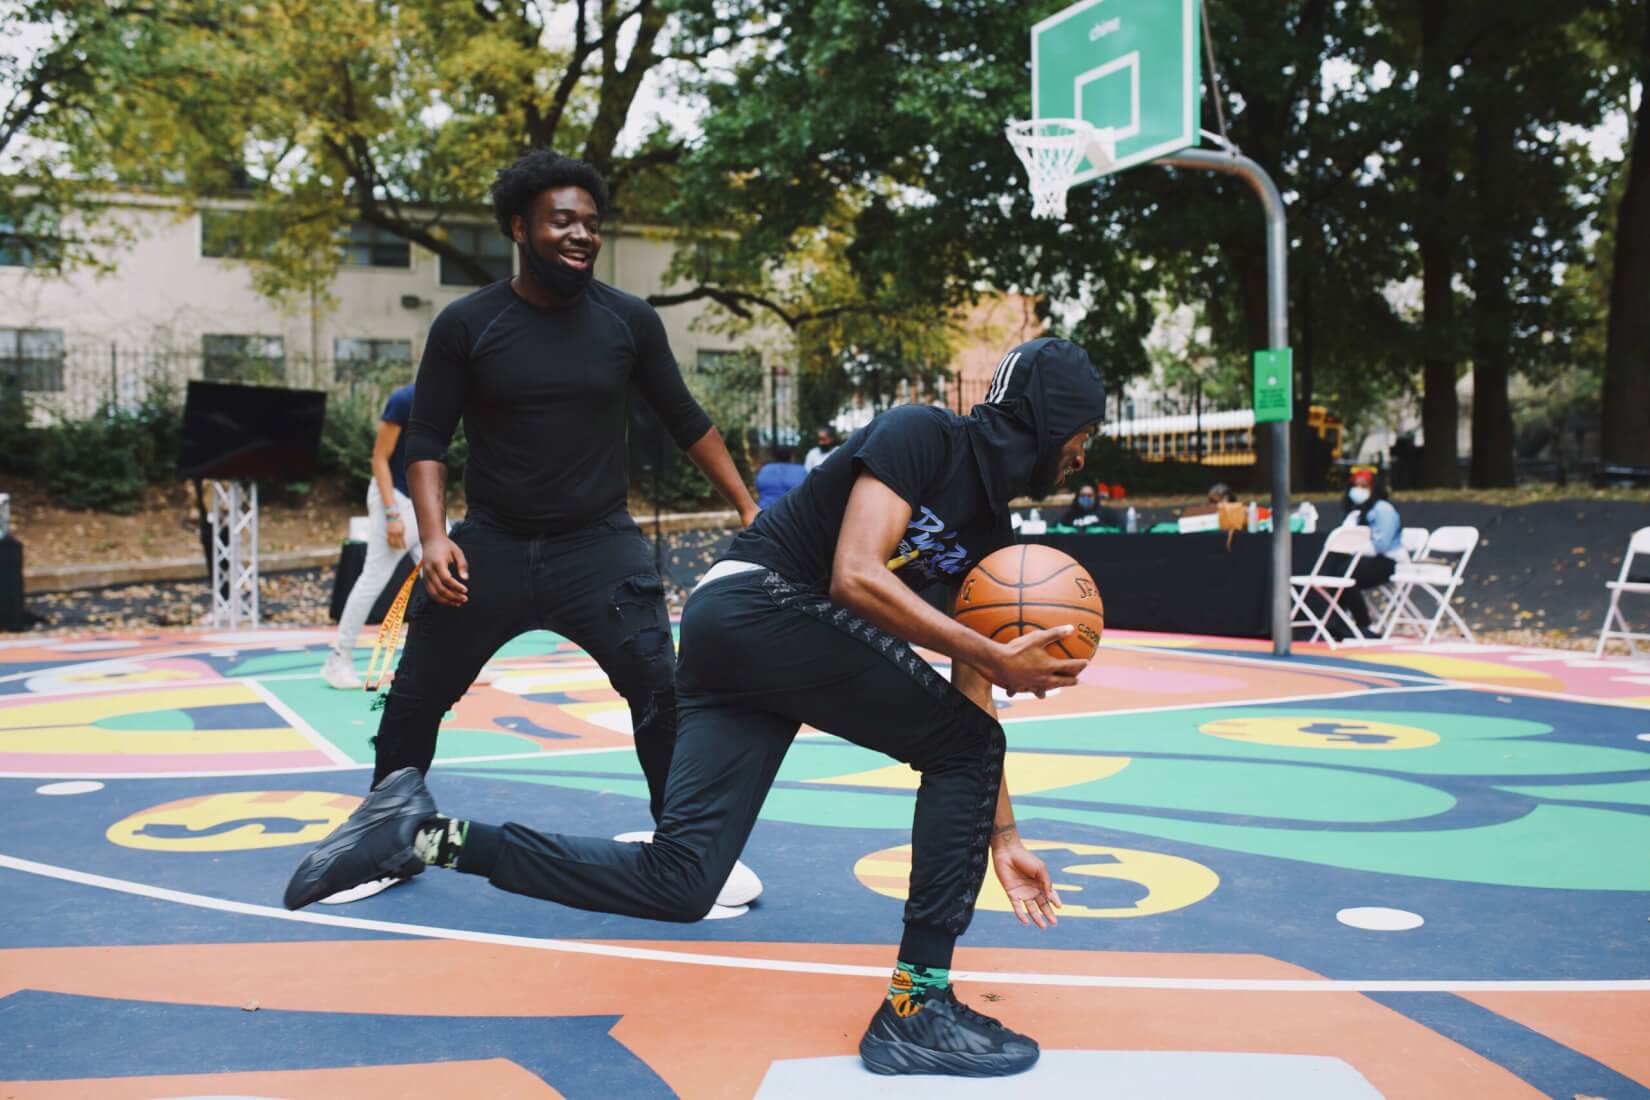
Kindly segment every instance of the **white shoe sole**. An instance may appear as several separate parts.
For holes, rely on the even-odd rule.
[[[404,878],[391,876],[366,882],[352,888],[340,891],[319,900],[316,904],[329,905],[348,904],[374,896],[390,888],[411,880]]]
[[[759,877],[741,861],[737,861],[717,896],[716,903],[717,908],[742,909],[761,895],[763,887]],[[642,830],[620,834],[614,837],[616,841],[633,843],[652,842],[653,830]],[[718,914],[714,909],[705,919],[717,919],[738,914]]]

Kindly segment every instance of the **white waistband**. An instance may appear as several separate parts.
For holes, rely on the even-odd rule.
[[[741,574],[764,569],[765,567],[755,563],[733,560],[723,560],[714,564],[701,579],[695,587],[695,591],[714,581]]]

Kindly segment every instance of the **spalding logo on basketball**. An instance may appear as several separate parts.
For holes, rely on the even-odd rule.
[[[956,619],[995,641],[1008,642],[1028,632],[1068,624],[1075,628],[1073,633],[1047,647],[1052,656],[1090,660],[1099,646],[1104,625],[1104,610],[1097,586],[1086,570],[1070,556],[1054,548],[1035,544],[1021,544],[998,550],[979,562],[963,581],[955,607]]]

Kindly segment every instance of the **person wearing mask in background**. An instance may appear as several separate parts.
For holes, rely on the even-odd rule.
[[[758,470],[755,479],[758,508],[769,509],[786,494],[801,484],[807,472],[803,465],[792,461],[793,453],[789,447],[780,446],[773,449],[773,459]]]
[[[1124,517],[1114,509],[1100,504],[1096,487],[1093,483],[1085,482],[1078,485],[1072,503],[1059,522],[1062,526],[1077,527],[1086,527],[1094,525],[1122,529],[1124,525]]]
[[[1342,602],[1361,630],[1368,631],[1370,624],[1368,608],[1360,590],[1379,587],[1389,582],[1398,563],[1409,560],[1401,541],[1402,523],[1397,509],[1391,502],[1385,483],[1371,469],[1361,468],[1353,471],[1344,499],[1346,514],[1341,526],[1361,525],[1370,527],[1373,555],[1360,557],[1354,566],[1352,577],[1357,581],[1355,589],[1346,593]],[[1344,556],[1334,555],[1341,564],[1328,566],[1336,570],[1345,568]]]
[[[833,431],[829,428],[821,428],[816,434],[816,445],[807,452],[803,465],[806,473],[810,473],[821,463],[837,448],[838,444]]]

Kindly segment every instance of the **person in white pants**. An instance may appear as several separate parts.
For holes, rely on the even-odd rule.
[[[340,615],[338,636],[322,668],[322,678],[331,687],[342,690],[359,690],[364,686],[354,667],[353,650],[371,609],[405,553],[422,559],[417,524],[411,521],[413,507],[407,492],[403,432],[412,410],[414,386],[409,384],[392,391],[380,420],[371,459],[372,477],[367,494],[369,521],[364,566]]]

